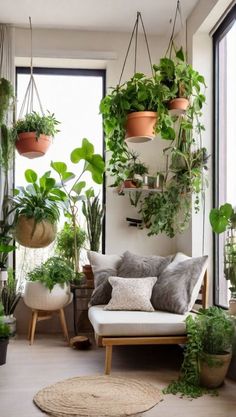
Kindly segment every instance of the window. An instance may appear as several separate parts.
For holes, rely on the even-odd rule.
[[[63,161],[67,163],[69,169],[74,171],[75,167],[70,161],[70,154],[73,149],[80,146],[82,138],[86,137],[92,142],[97,153],[103,154],[104,150],[102,122],[102,118],[99,114],[99,104],[104,95],[105,87],[105,70],[62,69],[48,68],[34,68],[34,76],[44,111],[48,110],[55,114],[56,118],[62,123],[59,126],[60,131],[54,139],[53,143],[45,156],[34,159],[29,159],[20,156],[16,152],[15,165],[15,186],[25,185],[24,171],[29,168],[34,170],[40,175],[49,170],[51,161]],[[42,262],[53,253],[53,244],[44,249],[28,249],[21,247],[16,253],[16,263],[17,277],[20,283],[24,279],[27,269],[32,268],[32,264],[37,264]],[[29,80],[29,68],[17,67],[17,85],[18,115],[22,103]],[[89,172],[84,178],[88,187],[93,186],[96,193],[100,192],[101,198],[104,202],[105,197],[101,186],[96,185],[92,182]],[[85,228],[84,219],[82,215],[79,218],[80,225]],[[39,110],[37,100],[35,100],[34,110]],[[104,248],[104,238],[103,240],[103,250]]]
[[[217,207],[226,202],[231,203],[235,208],[236,204],[236,187],[235,183],[236,173],[236,147],[235,124],[236,94],[236,6],[234,6],[215,33],[213,37],[214,47],[214,70],[215,86],[214,127],[215,131],[214,138],[214,153],[215,157],[214,162],[214,207]],[[225,235],[214,236],[214,250],[215,304],[225,307],[228,306],[229,294],[228,287],[228,283],[224,277],[224,245]]]

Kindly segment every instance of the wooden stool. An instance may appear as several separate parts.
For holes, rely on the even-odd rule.
[[[29,326],[28,337],[30,346],[31,345],[33,344],[34,340],[36,325],[38,321],[46,320],[52,318],[53,313],[54,314],[58,314],[59,316],[62,329],[65,338],[69,345],[69,337],[63,308],[60,309],[55,311],[48,311],[32,309],[32,314]]]

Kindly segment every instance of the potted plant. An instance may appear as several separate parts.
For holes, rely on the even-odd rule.
[[[74,234],[74,230],[72,222],[65,222],[63,227],[57,235],[56,250],[59,256],[67,261],[69,265],[71,265],[72,269],[75,270],[75,249],[74,245],[75,243]],[[80,251],[84,244],[86,239],[86,235],[85,231],[78,226],[76,226],[76,237],[77,249],[76,247],[77,255],[77,259],[80,259]]]
[[[9,342],[9,337],[10,331],[9,327],[3,320],[3,307],[1,303],[0,304],[0,366],[5,364],[6,362],[7,351],[7,347]]]
[[[161,133],[163,139],[173,139],[174,131],[173,131],[175,119],[173,116],[185,115],[187,119],[195,117],[199,114],[205,101],[205,97],[202,91],[202,86],[206,87],[204,77],[200,74],[187,63],[185,55],[181,46],[180,50],[175,51],[175,59],[165,57],[161,59],[159,65],[154,65],[155,75],[157,82],[161,84],[159,99],[159,114],[157,130]]]
[[[230,313],[235,315],[236,311],[236,214],[231,204],[226,203],[218,208],[213,208],[210,212],[209,218],[211,226],[213,231],[218,234],[222,233],[227,232],[224,249],[224,270],[225,278],[230,281],[230,286],[229,288],[231,293],[230,306]]]
[[[46,172],[40,179],[35,171],[29,169],[25,171],[25,177],[28,184],[26,187],[20,187],[15,191],[15,195],[11,200],[12,207],[9,213],[14,213],[14,236],[17,242],[25,247],[36,248],[46,247],[55,239],[56,233],[56,224],[60,216],[60,211],[59,209],[65,197],[63,193],[60,194],[60,190],[56,184],[56,180],[50,176],[50,171]]]
[[[41,265],[36,267],[30,272],[28,274],[23,298],[26,305],[32,309],[40,310],[53,311],[63,308],[70,300],[70,283],[74,278],[74,272],[68,262],[59,257],[51,257]]]
[[[233,318],[227,314],[227,312],[217,307],[211,307],[207,309],[200,309],[196,316],[189,315],[186,320],[187,342],[184,353],[184,359],[181,368],[180,376],[178,380],[171,383],[163,392],[175,394],[179,393],[183,396],[195,398],[200,396],[205,393],[216,394],[211,390],[220,386],[224,381],[231,358],[233,341],[235,333],[235,327]]]
[[[16,307],[21,297],[21,293],[20,292],[17,288],[17,283],[14,277],[13,271],[12,268],[8,268],[7,275],[8,275],[7,280],[3,286],[1,292],[1,300],[3,307],[4,312],[4,316],[3,318],[5,323],[9,326],[10,330],[10,336],[14,336],[16,333],[16,319],[13,315]]]
[[[15,140],[15,144],[16,148],[20,155],[30,158],[30,159],[42,156],[46,153],[52,141],[52,137],[54,137],[59,131],[57,127],[59,123],[56,119],[54,115],[48,112],[46,115],[41,115],[33,110],[31,113],[26,114],[24,118],[17,121],[14,126],[12,132],[13,136]]]
[[[67,170],[67,165],[63,162],[52,162],[51,167],[56,171],[59,176],[60,184],[61,189],[57,191],[58,196],[64,198],[64,212],[66,217],[70,219],[71,229],[73,232],[74,246],[74,270],[76,278],[80,276],[79,269],[78,245],[77,236],[79,203],[87,198],[81,193],[86,186],[86,182],[81,179],[86,172],[90,172],[94,182],[102,185],[105,166],[102,156],[94,153],[94,146],[85,138],[83,138],[81,147],[74,149],[71,153],[70,158],[72,163],[77,164],[83,161],[83,167],[79,175],[75,174]]]
[[[138,154],[134,152],[130,152],[130,160],[127,165],[125,172],[125,174],[127,177],[124,181],[124,187],[131,188],[135,188],[140,187],[143,183],[143,178],[145,174],[148,174],[148,167],[138,159]]]

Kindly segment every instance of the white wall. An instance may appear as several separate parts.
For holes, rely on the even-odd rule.
[[[115,86],[118,82],[129,40],[130,34],[92,32],[85,32],[62,30],[48,30],[38,29],[33,31],[33,53],[36,58],[34,64],[49,66],[70,66],[100,68],[107,68],[107,87]],[[142,231],[129,227],[125,219],[127,217],[133,216],[137,217],[136,210],[131,207],[127,196],[118,196],[114,189],[108,187],[106,199],[106,253],[122,253],[127,249],[139,254],[167,254],[175,252],[175,239],[170,239],[165,236],[147,237],[146,229]],[[160,139],[155,139],[154,141],[139,145],[132,146],[140,153],[141,160],[145,161],[149,166],[150,170],[156,171],[163,168],[162,148],[166,146],[166,142]],[[21,65],[29,60],[25,61],[24,57],[29,56],[29,30],[16,28],[16,64]],[[167,46],[168,39],[152,36],[149,40],[152,59],[156,63],[163,54]],[[140,36],[137,70],[150,74],[150,67],[146,47],[142,36]],[[134,58],[133,53],[128,59],[124,77],[124,81],[133,75]]]

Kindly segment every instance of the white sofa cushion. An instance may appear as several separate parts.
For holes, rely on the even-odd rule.
[[[185,319],[190,314],[194,316],[194,313],[187,313],[183,315],[176,314],[160,311],[149,312],[137,311],[104,311],[104,305],[97,305],[89,308],[89,318],[97,335],[104,336],[121,336],[125,337],[134,336],[163,336],[186,335],[186,330]]]

